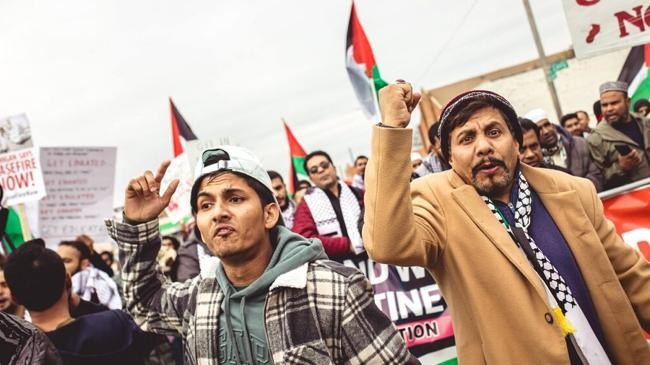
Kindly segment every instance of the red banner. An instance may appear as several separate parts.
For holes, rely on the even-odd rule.
[[[650,261],[650,185],[635,190],[611,197],[603,199],[605,214],[615,225],[617,231],[626,243],[641,251],[645,258]],[[646,333],[645,336],[650,342],[650,334]]]
[[[646,259],[650,261],[650,185],[612,197],[603,199],[605,211],[605,215],[615,224],[617,232],[621,235],[625,242],[642,252]]]

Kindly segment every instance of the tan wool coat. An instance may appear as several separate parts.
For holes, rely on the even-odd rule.
[[[470,184],[466,184],[453,170],[418,178],[409,187],[411,168],[409,159],[412,133],[410,129],[374,127],[371,156],[366,170],[365,221],[363,232],[364,244],[370,256],[378,262],[407,266],[424,266],[430,271],[439,285],[452,314],[460,364],[569,364],[568,352],[562,332],[550,316],[543,285],[528,261]],[[569,245],[592,299],[613,363],[620,364],[650,364],[650,349],[641,331],[650,329],[650,264],[635,250],[623,242],[611,222],[604,217],[602,205],[591,182],[553,170],[532,168],[522,164],[521,171],[546,208]]]

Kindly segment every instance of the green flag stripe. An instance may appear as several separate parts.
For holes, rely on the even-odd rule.
[[[372,68],[373,84],[374,82],[375,92],[377,92],[378,93],[380,89],[388,85],[388,83],[381,78],[379,71],[377,66],[376,65]]]
[[[292,156],[292,161],[295,173],[299,175],[309,176],[305,170],[303,165],[305,160],[304,156]]]
[[[437,364],[440,365],[457,365],[458,363],[457,357],[453,359],[447,360],[443,362]]]
[[[638,86],[631,97],[631,108],[637,100],[644,99],[649,99],[650,97],[650,80],[646,75],[646,77]]]

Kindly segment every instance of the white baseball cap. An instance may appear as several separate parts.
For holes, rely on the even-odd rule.
[[[197,162],[194,174],[194,181],[190,199],[192,207],[195,212],[195,202],[197,197],[199,184],[204,176],[223,170],[236,172],[247,176],[256,180],[266,187],[273,197],[275,203],[277,204],[270,177],[257,157],[250,150],[237,146],[223,145],[217,147],[206,149],[201,153],[201,157]],[[280,223],[284,223],[280,215]]]

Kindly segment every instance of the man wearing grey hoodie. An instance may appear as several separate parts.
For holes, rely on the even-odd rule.
[[[130,182],[126,190],[124,209],[124,222],[106,221],[108,231],[119,245],[128,309],[145,330],[183,337],[185,363],[254,364],[329,364],[366,363],[389,364],[419,363],[408,351],[402,339],[389,320],[374,303],[371,286],[362,273],[327,259],[320,241],[316,239],[308,240],[284,227],[279,206],[275,200],[269,176],[253,154],[240,147],[222,146],[204,151],[197,165],[190,201],[196,224],[197,235],[220,260],[213,277],[200,275],[183,283],[171,283],[156,270],[155,258],[161,244],[157,217],[166,207],[179,183],[174,180],[161,195],[160,184],[170,162],[164,162],[155,175],[150,170]]]

